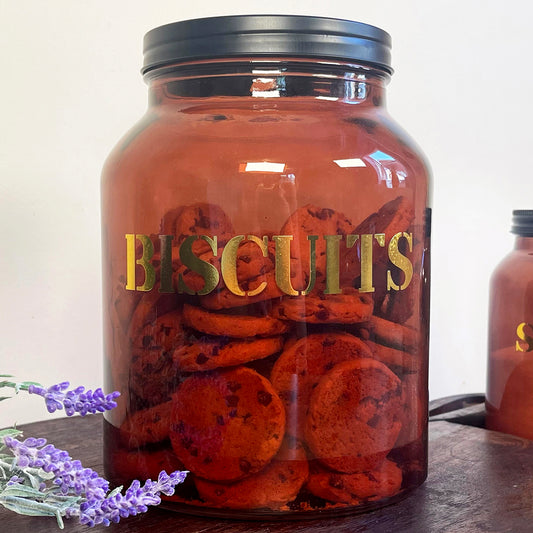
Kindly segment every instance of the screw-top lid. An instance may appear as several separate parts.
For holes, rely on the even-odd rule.
[[[533,210],[514,210],[513,213],[511,233],[521,236],[528,237],[533,237]]]
[[[160,26],[148,32],[144,39],[144,60],[142,75],[156,68],[185,61],[229,57],[296,57],[319,58],[356,62],[378,67],[392,74],[390,57],[391,39],[388,33],[376,27],[367,24],[345,20],[321,17],[282,15],[245,15],[194,19]]]

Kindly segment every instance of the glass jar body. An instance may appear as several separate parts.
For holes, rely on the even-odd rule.
[[[161,469],[189,469],[188,480],[170,501],[189,512],[250,517],[352,512],[377,507],[400,497],[424,481],[427,469],[427,379],[429,300],[429,176],[422,158],[407,136],[393,122],[384,110],[384,74],[365,67],[304,60],[256,62],[223,61],[179,67],[151,80],[149,112],[115,149],[105,166],[102,182],[105,350],[108,388],[121,391],[120,406],[106,416],[106,469],[115,481],[154,475]]]
[[[533,395],[530,390],[533,380],[533,365],[531,355],[533,347],[533,237],[516,237],[515,249],[498,265],[492,276],[490,286],[490,301],[488,367],[486,403],[487,413],[487,428],[516,435],[533,440]]]

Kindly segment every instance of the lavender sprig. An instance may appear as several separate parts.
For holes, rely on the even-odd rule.
[[[40,438],[19,439],[23,434],[15,428],[0,430],[0,505],[21,514],[32,516],[55,516],[59,526],[63,530],[63,517],[78,517],[80,523],[91,527],[98,524],[110,525],[123,518],[145,512],[150,505],[158,505],[161,501],[160,494],[173,495],[176,485],[183,482],[188,472],[178,471],[168,474],[163,470],[155,482],[148,479],[143,486],[136,479],[123,495],[121,486],[109,493],[109,482],[89,468],[84,468],[80,461],[73,460],[67,452],[59,449]],[[14,382],[5,380],[0,382],[0,388],[12,388],[18,394],[21,390],[42,396],[50,413],[63,408],[69,417],[77,413],[83,416],[112,409],[117,405],[115,400],[121,393],[116,392],[106,395],[99,388],[94,391],[81,387],[68,391],[69,383],[65,382],[46,388],[35,382]],[[10,378],[10,375],[0,375],[0,378]],[[0,396],[0,400],[10,398]]]
[[[98,524],[109,525],[113,522],[118,523],[120,519],[146,512],[151,505],[159,505],[161,502],[160,493],[170,496],[174,494],[175,486],[183,482],[188,472],[178,471],[168,474],[162,470],[156,482],[148,479],[142,487],[138,480],[134,480],[124,495],[119,492],[114,492],[104,499],[88,499],[76,508],[72,507],[67,510],[67,516],[78,516],[80,523],[92,527]]]
[[[105,396],[101,388],[97,388],[95,391],[87,390],[82,386],[72,390],[67,391],[70,383],[66,381],[46,388],[36,384],[30,384],[27,390],[31,394],[37,394],[43,397],[49,412],[53,413],[57,410],[65,409],[67,416],[71,416],[78,412],[82,416],[110,410],[117,406],[115,399],[121,394],[116,391]]]
[[[109,489],[108,481],[98,476],[97,472],[83,467],[80,461],[73,460],[67,452],[56,448],[50,444],[46,444],[46,439],[29,438],[23,441],[8,436],[4,438],[4,443],[15,457],[16,465],[20,468],[41,468],[45,472],[54,474],[53,482],[65,496],[71,492],[77,495],[84,495],[88,498],[104,498]]]
[[[187,471],[178,471],[168,474],[163,470],[156,481],[147,480],[143,486],[136,479],[123,495],[120,487],[109,493],[109,483],[93,470],[83,467],[80,461],[73,460],[67,452],[46,443],[46,439],[28,438],[22,441],[13,436],[8,435],[3,437],[4,446],[13,454],[14,460],[9,465],[6,455],[0,454],[0,468],[3,472],[4,489],[0,491],[0,504],[23,514],[52,516],[56,516],[59,526],[62,527],[62,517],[78,517],[81,524],[92,527],[98,524],[110,525],[123,518],[147,511],[149,505],[158,505],[161,501],[160,494],[170,495],[174,494],[175,486],[183,482],[187,474]],[[32,488],[23,484],[29,477]],[[9,475],[6,471],[9,466]]]

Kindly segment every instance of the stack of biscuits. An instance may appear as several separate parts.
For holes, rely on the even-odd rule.
[[[307,205],[295,211],[275,235],[292,235],[290,265],[291,284],[299,293],[310,287],[307,295],[286,296],[276,284],[276,250],[273,238],[264,249],[244,238],[237,251],[236,275],[239,288],[253,296],[236,295],[226,287],[221,277],[214,291],[200,296],[205,279],[175,258],[172,269],[195,294],[163,294],[154,287],[153,291],[129,296],[129,307],[122,305],[125,296],[114,290],[115,328],[122,355],[120,365],[111,366],[129,391],[125,418],[115,432],[117,440],[110,468],[120,480],[156,476],[160,470],[186,469],[191,473],[175,500],[207,508],[286,512],[371,505],[402,493],[415,473],[425,420],[424,406],[424,345],[420,338],[422,241],[416,239],[413,208],[407,199],[401,196],[390,201],[355,227],[345,215],[328,208]],[[342,293],[326,294],[327,252],[323,235],[355,235],[384,233],[387,238],[400,232],[413,232],[413,280],[403,291],[386,290],[387,270],[391,268],[386,248],[373,250],[374,292],[360,292],[360,251],[357,245],[340,251]],[[172,210],[163,217],[160,233],[173,235],[173,246],[178,247],[188,235],[217,236],[217,255],[204,238],[194,242],[193,253],[219,270],[223,246],[235,235],[231,221],[220,207],[210,204],[196,204]],[[309,235],[317,235],[314,266],[310,264]],[[157,266],[157,249],[152,263]]]

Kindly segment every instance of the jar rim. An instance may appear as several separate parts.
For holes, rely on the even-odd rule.
[[[206,59],[240,57],[298,57],[359,62],[382,69],[391,74],[391,36],[380,28],[365,23],[327,17],[284,15],[238,15],[194,19],[168,24],[153,29],[144,36],[144,62],[140,73],[144,75],[155,69],[179,62]]]

